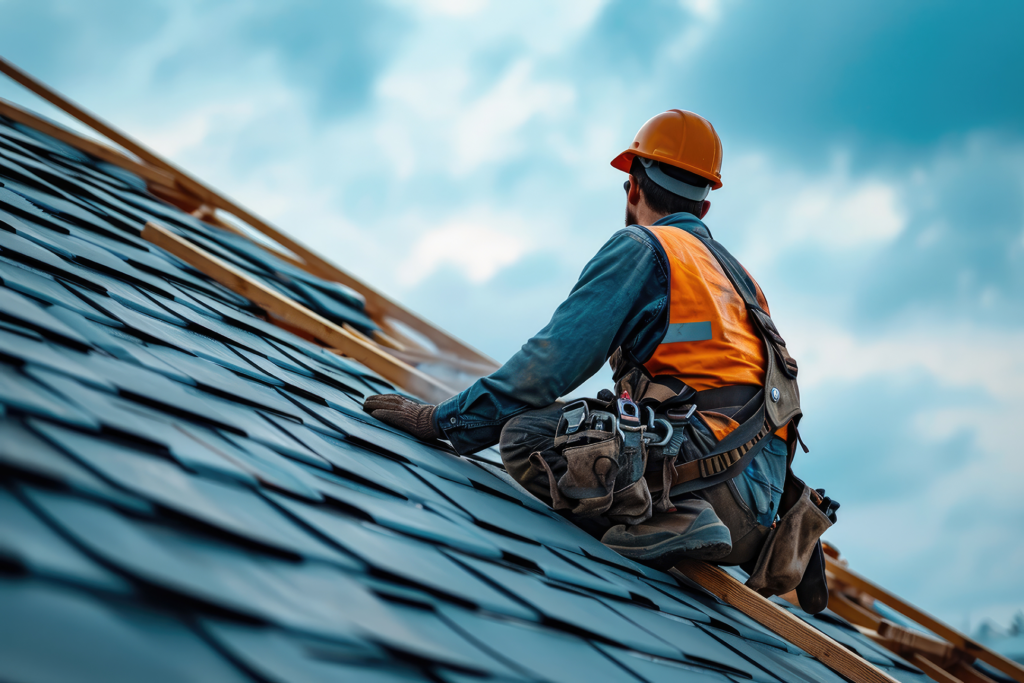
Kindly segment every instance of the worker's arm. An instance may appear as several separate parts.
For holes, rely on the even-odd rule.
[[[498,442],[502,426],[513,417],[527,410],[544,407],[576,388],[596,372],[616,348],[624,344],[631,345],[638,335],[647,336],[650,328],[662,321],[668,302],[668,267],[663,255],[647,231],[631,226],[615,234],[586,266],[569,296],[556,310],[549,323],[496,372],[479,380],[466,390],[439,405],[435,415],[436,425],[459,453],[472,453]]]

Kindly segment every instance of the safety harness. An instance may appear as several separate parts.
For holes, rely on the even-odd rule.
[[[677,378],[669,376],[649,377],[639,398],[640,405],[655,406],[658,417],[670,423],[693,419],[693,412],[727,408],[726,415],[740,423],[725,438],[710,446],[710,451],[701,457],[679,463],[678,458],[682,453],[683,430],[677,430],[672,440],[660,448],[650,446],[649,462],[663,461],[660,473],[648,471],[646,478],[651,493],[662,492],[662,507],[667,506],[669,496],[706,488],[730,479],[741,473],[766,444],[768,436],[787,424],[793,425],[792,434],[798,438],[796,426],[802,416],[796,379],[798,368],[770,316],[758,302],[754,283],[740,264],[721,244],[685,227],[681,228],[697,238],[715,258],[744,302],[750,319],[765,344],[767,364],[763,388],[750,385],[729,386],[697,392]],[[634,364],[636,370],[643,371],[642,365]]]

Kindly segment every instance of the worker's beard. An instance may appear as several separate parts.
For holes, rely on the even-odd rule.
[[[628,202],[626,206],[625,219],[625,224],[628,228],[628,226],[637,224],[637,219],[632,207]]]

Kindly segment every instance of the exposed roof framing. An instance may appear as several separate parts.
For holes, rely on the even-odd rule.
[[[220,210],[230,214],[263,236],[295,255],[289,261],[310,273],[353,289],[365,298],[365,311],[382,329],[375,334],[376,353],[401,357],[404,361],[428,367],[432,364],[446,365],[471,379],[496,370],[499,365],[492,359],[397,303],[281,231],[254,213],[168,161],[152,150],[67,98],[5,59],[0,58],[0,71],[48,102],[118,145],[139,160],[132,159],[114,149],[55,126],[12,104],[0,100],[0,113],[14,120],[52,135],[63,142],[140,175],[150,183],[155,194],[190,210]],[[426,349],[403,333],[394,322],[406,325],[428,339],[437,349]],[[251,240],[258,246],[282,257],[281,250],[271,250],[263,241]],[[437,392],[433,392],[423,398],[438,400]]]

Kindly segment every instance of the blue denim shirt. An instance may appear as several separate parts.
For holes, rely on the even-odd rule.
[[[466,390],[440,404],[435,417],[437,425],[460,454],[472,453],[497,443],[502,426],[513,417],[528,410],[544,407],[577,388],[596,372],[620,345],[641,362],[649,359],[667,331],[670,276],[668,261],[658,240],[644,228],[632,225],[614,234],[585,267],[567,299],[557,308],[549,322],[497,371],[481,379]],[[690,230],[711,236],[705,225],[690,213],[675,213],[658,220],[655,225],[685,226]]]

